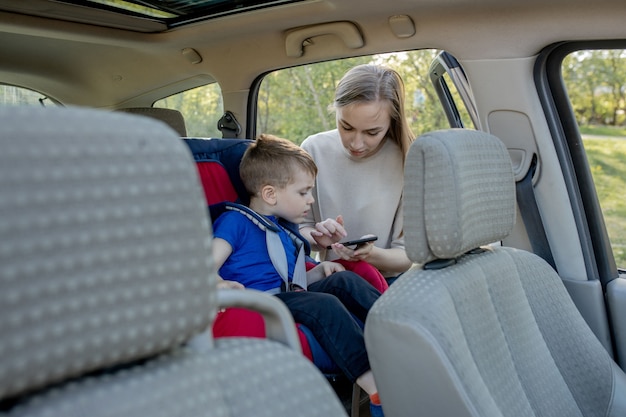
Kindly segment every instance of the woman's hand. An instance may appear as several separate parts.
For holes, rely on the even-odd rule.
[[[343,218],[340,214],[336,219],[329,218],[321,222],[316,223],[315,229],[310,232],[311,236],[320,248],[325,248],[332,245],[334,243],[339,241],[347,236],[347,232],[343,226]]]

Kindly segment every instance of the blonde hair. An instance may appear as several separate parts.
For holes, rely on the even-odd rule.
[[[316,177],[318,170],[316,164],[310,155],[299,146],[285,139],[267,134],[261,134],[248,148],[243,155],[239,170],[241,179],[250,195],[255,195],[266,185],[271,185],[283,189],[294,180],[295,172],[302,170]]]
[[[409,127],[405,115],[405,93],[403,81],[399,73],[392,69],[383,66],[367,64],[363,64],[354,67],[345,73],[337,85],[333,105],[335,109],[340,108],[358,102],[370,102],[380,100],[386,100],[390,103],[389,109],[391,122],[387,137],[393,141],[401,148],[404,159],[415,136]]]

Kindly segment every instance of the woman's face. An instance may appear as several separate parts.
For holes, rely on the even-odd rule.
[[[382,147],[386,135],[391,123],[389,108],[389,102],[378,100],[370,102],[359,102],[347,105],[336,109],[337,126],[341,138],[342,144],[352,157],[357,158],[364,158],[373,155]]]

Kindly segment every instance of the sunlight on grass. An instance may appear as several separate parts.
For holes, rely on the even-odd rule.
[[[583,135],[587,134],[588,135],[617,136],[626,136],[626,128],[622,127],[612,126],[593,126],[590,125],[586,126],[581,126],[580,131]]]
[[[600,203],[604,216],[616,263],[620,267],[626,267],[626,201],[624,192],[626,188],[626,139],[605,137],[607,138],[584,138],[583,140],[593,178],[595,183]]]

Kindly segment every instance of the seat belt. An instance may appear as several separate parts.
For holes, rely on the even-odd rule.
[[[289,281],[288,272],[288,264],[285,249],[278,233],[266,229],[266,241],[269,255],[273,265],[284,281],[286,292],[292,289],[291,283],[296,284],[301,290],[306,290],[307,286],[305,258],[304,249],[304,245],[300,242],[293,240],[297,250],[297,257],[291,282]]]
[[[536,200],[532,181],[537,165],[537,157],[534,153],[530,166],[526,175],[522,180],[516,182],[516,194],[518,206],[534,253],[541,257],[552,266],[553,269],[557,270],[548,239],[547,239]]]
[[[237,138],[241,132],[241,126],[237,120],[234,114],[230,111],[226,111],[221,118],[217,121],[217,127],[222,133],[222,138]]]

